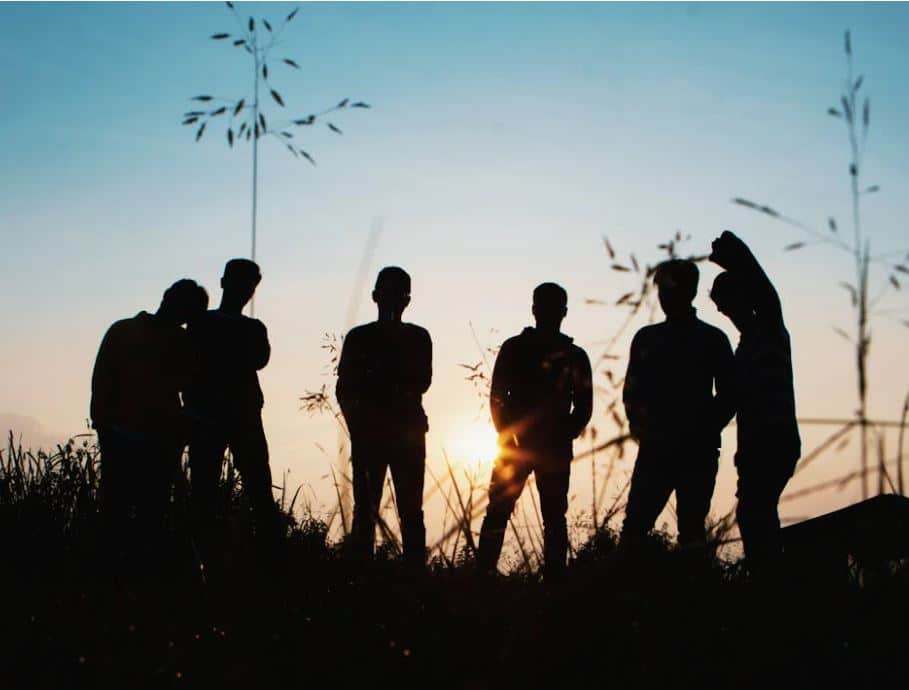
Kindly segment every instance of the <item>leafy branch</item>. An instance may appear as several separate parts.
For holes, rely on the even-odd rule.
[[[243,50],[252,58],[254,70],[253,92],[236,99],[224,98],[208,94],[198,95],[190,99],[196,103],[215,106],[211,109],[194,109],[184,113],[182,124],[188,126],[197,125],[195,141],[200,141],[218,119],[227,122],[225,135],[228,145],[232,147],[236,142],[257,140],[266,136],[273,136],[296,157],[303,158],[315,166],[315,160],[311,154],[298,145],[294,128],[312,126],[323,122],[328,129],[337,134],[342,134],[342,130],[333,122],[324,119],[328,115],[342,110],[371,108],[368,103],[344,98],[335,105],[317,112],[294,116],[280,122],[269,122],[272,118],[263,111],[265,104],[258,99],[260,82],[278,108],[287,108],[285,99],[274,82],[274,66],[295,70],[301,69],[297,61],[283,54],[278,56],[273,52],[281,43],[280,38],[286,28],[299,12],[299,7],[289,13],[276,28],[265,18],[256,19],[251,16],[243,23],[232,1],[226,4],[238,27],[236,33],[218,32],[209,36],[213,40],[223,42]]]

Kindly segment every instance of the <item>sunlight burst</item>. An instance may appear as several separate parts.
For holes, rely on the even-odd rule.
[[[448,442],[446,446],[452,461],[461,464],[481,463],[491,465],[499,454],[499,448],[497,442],[497,435],[491,424],[476,421],[472,421],[457,426],[450,432]]]

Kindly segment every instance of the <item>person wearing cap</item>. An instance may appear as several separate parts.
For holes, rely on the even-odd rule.
[[[763,269],[746,244],[732,232],[726,231],[712,243],[710,260],[726,270],[715,279],[710,295],[720,312],[729,318],[741,335],[735,354],[737,445],[735,461],[738,478],[736,515],[749,571],[758,576],[773,575],[783,553],[778,505],[784,488],[794,473],[801,451],[801,442],[796,413],[790,336],[785,326],[780,298]]]
[[[502,549],[507,523],[529,475],[533,472],[540,497],[544,531],[544,576],[548,581],[562,574],[566,565],[568,542],[566,515],[573,440],[583,432],[591,417],[593,396],[591,367],[587,353],[559,330],[567,312],[567,292],[556,283],[543,283],[534,289],[532,310],[536,324],[504,342],[496,358],[491,382],[490,409],[494,425],[499,434],[500,454],[496,461],[489,487],[487,512],[482,524],[478,553],[478,567],[481,573],[494,573]]]
[[[350,433],[353,476],[354,512],[350,546],[353,557],[366,560],[373,557],[375,532],[386,473],[390,468],[401,527],[404,557],[411,566],[421,568],[425,562],[425,530],[422,506],[425,464],[425,437],[428,425],[421,398],[430,386],[432,374],[432,345],[429,333],[422,327],[402,321],[402,314],[410,302],[411,278],[403,269],[390,265],[379,272],[372,295],[378,311],[377,320],[354,328],[345,336],[339,363],[336,395]]]
[[[706,546],[705,524],[715,486],[722,430],[734,416],[733,381],[733,353],[728,339],[722,331],[698,319],[692,303],[696,295],[699,276],[697,265],[691,260],[672,259],[659,264],[653,273],[660,304],[666,317],[664,321],[641,328],[633,338],[623,390],[623,399],[631,434],[639,443],[621,535],[624,546],[640,542],[653,527],[671,494],[675,491],[679,545],[701,549]]]
[[[258,264],[246,259],[233,259],[227,262],[221,280],[222,298],[218,309],[208,311],[190,326],[189,333],[197,358],[195,375],[184,399],[197,423],[189,448],[192,508],[198,525],[206,536],[211,537],[218,512],[218,485],[222,470],[225,450],[229,448],[252,511],[258,542],[268,550],[275,545],[279,529],[277,509],[274,501],[267,443],[261,415],[264,400],[257,373],[269,362],[270,350],[266,327],[260,320],[243,315],[242,310],[252,297],[261,279]]]
[[[180,397],[187,385],[192,360],[184,324],[202,316],[208,305],[207,292],[192,280],[183,279],[167,289],[156,313],[141,311],[136,316],[115,322],[105,334],[96,357],[91,382],[90,418],[97,433],[101,456],[100,487],[103,513],[120,549],[157,540],[162,530],[170,490],[186,441],[186,428]],[[134,523],[140,533],[138,538],[129,538],[128,533]]]

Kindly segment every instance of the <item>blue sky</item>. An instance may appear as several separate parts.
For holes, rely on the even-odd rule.
[[[313,444],[333,444],[331,423],[300,413],[296,397],[325,381],[321,334],[341,331],[370,226],[380,217],[384,226],[371,268],[398,262],[413,274],[415,294],[409,318],[430,328],[436,344],[436,379],[426,402],[433,416],[431,447],[453,446],[458,427],[476,423],[477,399],[456,364],[478,358],[469,322],[490,346],[528,323],[530,290],[549,278],[565,284],[572,299],[564,330],[593,351],[622,318],[618,311],[583,306],[583,297],[615,297],[625,291],[624,277],[609,271],[600,236],[643,257],[678,228],[692,235],[691,251],[702,251],[723,228],[734,228],[753,245],[782,290],[795,348],[800,413],[849,416],[854,400],[849,345],[831,336],[830,325],[849,326],[848,302],[835,285],[849,276],[849,259],[822,247],[787,253],[781,247],[797,239],[792,230],[730,204],[735,195],[756,199],[823,228],[828,214],[848,221],[846,136],[841,123],[823,114],[842,91],[844,29],[852,29],[857,65],[873,107],[865,180],[883,188],[865,202],[865,221],[881,251],[907,246],[909,155],[909,94],[905,87],[909,6],[894,4],[323,4],[303,4],[276,57],[293,57],[304,69],[272,68],[289,110],[303,114],[350,96],[374,106],[337,117],[343,137],[320,127],[307,132],[302,144],[320,163],[314,169],[268,141],[260,151],[259,257],[265,275],[256,307],[270,331],[276,355],[264,375],[266,415],[276,465],[317,486],[329,463]],[[208,35],[236,29],[223,3],[149,4],[1,4],[0,8],[7,35],[0,48],[2,75],[0,213],[5,250],[0,297],[8,328],[0,344],[6,390],[0,412],[34,417],[51,435],[79,432],[86,414],[91,361],[109,322],[156,305],[165,286],[184,275],[196,278],[218,299],[217,280],[225,259],[248,253],[250,148],[228,149],[221,128],[194,144],[192,129],[179,124],[191,96],[207,92],[236,98],[249,92],[246,55]],[[909,383],[899,362],[909,331],[891,319],[875,325],[872,406],[880,416],[895,417]],[[279,19],[295,5],[238,3],[240,14]],[[731,332],[704,296],[716,270],[703,268],[700,314]],[[848,492],[807,507],[815,510],[850,498]],[[372,318],[364,294],[357,320]]]

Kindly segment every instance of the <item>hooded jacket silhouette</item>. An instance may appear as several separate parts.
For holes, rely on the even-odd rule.
[[[591,390],[589,361],[585,352],[574,344],[572,338],[561,333],[551,336],[540,333],[535,327],[526,327],[520,335],[508,339],[502,345],[495,363],[490,387],[490,410],[495,428],[512,447],[544,452],[540,458],[560,462],[572,456],[572,441],[582,432],[589,420],[592,409],[585,396],[587,389]]]
[[[478,557],[478,569],[486,574],[495,570],[502,548],[508,520],[530,474],[534,474],[540,498],[544,532],[544,574],[547,579],[559,576],[565,569],[568,543],[566,516],[573,440],[583,432],[592,414],[592,372],[587,354],[558,329],[566,313],[567,296],[563,288],[553,283],[545,283],[535,288],[533,310],[537,324],[506,340],[500,348],[493,370],[490,393],[490,412],[499,437],[501,451],[493,469],[488,492],[488,507],[481,529]]]

